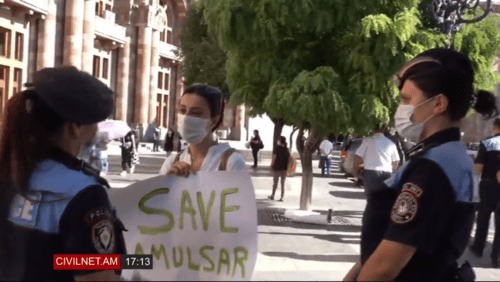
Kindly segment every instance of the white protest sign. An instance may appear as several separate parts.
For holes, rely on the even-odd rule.
[[[254,269],[257,253],[257,211],[254,190],[248,172],[218,172],[200,172],[187,178],[170,175],[156,177],[141,181],[122,189],[108,189],[111,203],[116,207],[118,216],[123,222],[128,231],[124,233],[128,254],[153,254],[153,270],[123,270],[122,276],[129,280],[138,273],[141,280],[250,280]]]

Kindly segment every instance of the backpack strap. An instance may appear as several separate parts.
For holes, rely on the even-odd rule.
[[[174,160],[173,164],[174,164],[180,160],[180,158],[181,154],[185,151],[183,150],[182,150],[175,156]]]
[[[237,150],[233,148],[229,148],[222,154],[220,163],[219,167],[219,171],[225,171],[227,168],[227,164],[230,157],[233,153],[237,151]]]

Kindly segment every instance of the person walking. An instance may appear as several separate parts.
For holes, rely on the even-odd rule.
[[[252,154],[254,159],[254,166],[253,164],[252,168],[257,168],[258,162],[258,154],[259,150],[263,149],[264,146],[262,141],[259,135],[259,131],[258,130],[254,130],[254,135],[252,139],[251,138],[250,146],[252,150]]]
[[[475,276],[472,268],[467,261],[459,267],[457,261],[466,250],[474,222],[475,213],[474,196],[474,178],[473,163],[460,139],[460,123],[471,107],[487,118],[498,114],[493,94],[485,91],[474,92],[474,72],[472,63],[466,56],[454,50],[437,48],[423,52],[403,66],[396,76],[396,84],[400,90],[401,102],[394,116],[396,129],[402,137],[417,143],[408,153],[409,160],[384,182],[384,189],[378,189],[367,201],[362,221],[361,238],[361,254],[360,259],[345,276],[344,281],[473,281]]]
[[[330,174],[330,161],[329,157],[333,150],[333,146],[331,142],[325,137],[323,141],[321,142],[319,147],[320,155],[321,169],[321,173],[322,177],[323,177]]]
[[[290,153],[287,147],[286,138],[282,135],[278,140],[277,145],[274,150],[272,157],[271,169],[273,173],[273,186],[272,195],[267,197],[271,200],[273,200],[277,189],[279,178],[281,178],[281,196],[279,201],[283,201],[285,193],[285,182],[287,175],[288,164],[290,157]]]
[[[135,171],[135,167],[138,163],[137,159],[138,157],[137,148],[137,139],[135,130],[132,130],[123,137],[122,138],[121,150],[122,164],[122,169],[121,176],[127,176],[127,167],[131,168],[129,171],[132,175]]]
[[[500,253],[500,185],[497,179],[497,173],[500,169],[500,118],[495,118],[493,125],[493,137],[488,138],[480,142],[479,148],[474,167],[475,171],[481,174],[481,181],[479,185],[479,192],[480,200],[479,209],[477,215],[476,230],[473,243],[470,247],[471,252],[478,257],[482,257],[488,231],[491,214],[494,212],[495,224],[495,233],[491,255],[492,267],[499,268],[498,260]]]
[[[177,129],[179,133],[189,144],[186,149],[175,155],[171,155],[166,159],[161,168],[159,173],[160,175],[171,174],[188,177],[193,172],[203,171],[206,172],[221,171],[246,171],[246,166],[245,161],[242,155],[234,149],[230,147],[228,143],[219,144],[213,139],[212,134],[222,123],[224,111],[224,101],[222,92],[218,88],[202,84],[195,84],[185,90],[180,99],[177,116]]]
[[[107,148],[110,141],[107,133],[98,133],[96,137],[95,152],[97,164],[100,171],[100,176],[105,176],[107,173],[109,169],[109,164],[108,159]]]
[[[174,131],[170,128],[169,128],[165,137],[165,141],[164,148],[168,157],[169,157],[173,150],[174,138]]]
[[[353,164],[354,174],[357,177],[362,179],[364,184],[365,194],[368,198],[377,189],[382,187],[382,182],[389,178],[393,171],[397,169],[400,160],[398,151],[395,143],[383,135],[385,126],[380,126],[374,130],[375,134],[370,137],[364,138],[360,146],[356,151]],[[360,174],[360,165],[364,163],[364,168],[362,174]]]
[[[153,135],[154,139],[153,152],[157,152],[159,151],[160,135],[160,129],[157,125],[154,130]]]
[[[33,82],[27,85],[27,89],[14,95],[7,103],[2,122],[4,134],[0,142],[0,280],[82,281],[119,281],[121,271],[109,270],[54,270],[54,255],[86,254],[93,255],[126,254],[123,236],[124,226],[115,214],[106,192],[110,188],[105,179],[99,177],[99,171],[76,157],[84,145],[91,142],[97,131],[97,123],[105,119],[113,112],[113,91],[96,78],[73,67],[65,67],[45,68],[34,73]]]

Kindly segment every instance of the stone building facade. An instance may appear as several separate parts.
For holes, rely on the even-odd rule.
[[[173,124],[176,101],[183,89],[182,77],[180,73],[181,63],[174,51],[178,48],[182,22],[191,1],[183,0],[0,0],[0,111],[3,111],[7,100],[23,88],[23,84],[30,81],[34,72],[42,68],[64,65],[72,65],[95,76],[108,85],[115,93],[115,109],[110,118],[129,122],[133,126],[140,126],[142,134],[147,134],[148,126],[155,123],[163,127]]]
[[[31,80],[34,72],[43,68],[64,65],[72,65],[95,76],[108,85],[115,93],[115,108],[110,118],[127,121],[134,128],[139,126],[142,140],[151,140],[154,124],[159,125],[163,129],[162,138],[167,127],[176,127],[175,113],[177,102],[184,88],[181,71],[181,62],[175,52],[178,48],[182,23],[192,0],[0,0],[0,113],[2,112],[8,99],[23,89],[23,85]],[[239,139],[241,113],[244,107],[227,107],[224,123],[220,135],[227,138]]]

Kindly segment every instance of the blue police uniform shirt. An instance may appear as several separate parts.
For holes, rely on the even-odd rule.
[[[496,180],[496,174],[500,169],[500,133],[490,138],[484,140],[480,142],[478,153],[475,160],[475,164],[483,164],[484,166],[481,178],[484,180]]]
[[[424,147],[431,147],[411,159],[388,179],[384,182],[385,189],[380,189],[367,203],[363,217],[363,222],[361,240],[361,260],[363,265],[383,239],[415,247],[417,251],[395,280],[438,280],[446,278],[450,267],[454,266],[457,260],[462,254],[467,246],[474,219],[473,191],[474,187],[473,174],[473,164],[464,147],[459,141],[460,133],[458,128],[452,128],[437,133],[423,141]]]
[[[126,254],[125,245],[122,233],[125,228],[112,209],[105,189],[95,177],[73,169],[53,159],[47,159],[38,164],[29,181],[28,199],[17,194],[12,203],[9,219],[17,231],[25,234],[30,233],[24,237],[30,239],[17,242],[27,252],[26,259],[26,280],[73,280],[74,275],[82,275],[91,273],[94,271],[53,271],[53,254]]]

